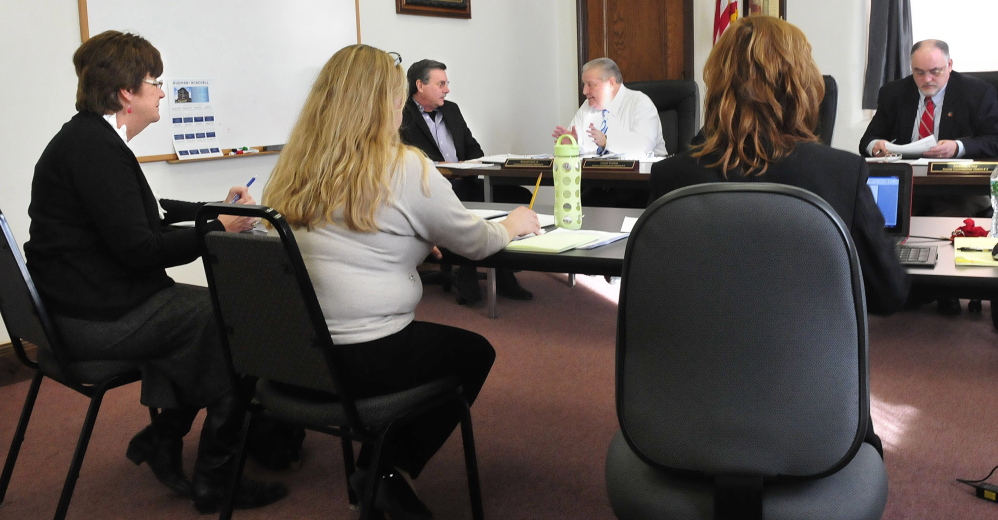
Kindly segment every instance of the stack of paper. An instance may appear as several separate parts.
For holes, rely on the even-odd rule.
[[[998,242],[998,238],[988,237],[956,237],[954,240],[954,259],[956,265],[970,265],[998,267],[998,261],[992,257],[992,250]]]
[[[570,230],[562,228],[558,228],[550,232],[514,241],[507,245],[506,249],[512,251],[551,253],[558,253],[573,249],[591,249],[614,242],[627,237],[629,233],[618,233],[593,230]]]
[[[529,252],[550,253],[560,253],[586,244],[598,240],[599,236],[594,233],[576,232],[560,233],[556,231],[551,232],[522,239],[513,241],[508,244],[505,249],[511,251]]]

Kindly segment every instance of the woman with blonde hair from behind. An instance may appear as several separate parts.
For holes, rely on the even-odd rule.
[[[414,311],[423,293],[416,267],[431,253],[439,257],[437,245],[474,260],[499,252],[513,237],[540,231],[536,214],[523,206],[512,211],[503,222],[485,221],[466,210],[453,192],[450,184],[417,149],[402,143],[398,134],[408,87],[399,55],[364,45],[352,45],[337,51],[320,71],[290,137],[265,188],[263,202],[283,214],[293,228],[334,342],[342,348],[346,379],[358,398],[404,390],[443,376],[458,376],[469,405],[475,401],[496,356],[489,342],[478,334],[457,328],[414,320]],[[359,492],[369,478],[381,478],[375,505],[396,520],[432,518],[398,470],[415,478],[455,428],[460,417],[451,410],[440,410],[395,437],[394,469],[370,468],[370,446],[363,446],[351,485]]]

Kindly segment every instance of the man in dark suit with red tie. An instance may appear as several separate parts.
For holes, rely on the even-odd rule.
[[[869,156],[881,156],[887,154],[886,143],[907,144],[931,135],[936,137],[938,144],[922,155],[927,158],[943,159],[956,157],[977,159],[998,157],[998,95],[994,86],[981,80],[953,71],[948,44],[939,40],[925,40],[914,44],[911,53],[912,75],[886,84],[880,89],[877,111],[860,142],[860,153]],[[920,215],[972,216],[990,207],[987,197],[950,195],[924,195],[917,192],[913,196],[912,213]],[[940,313],[958,314],[961,308],[958,299],[942,298],[938,300]]]
[[[481,146],[473,136],[457,104],[445,99],[450,90],[446,70],[446,65],[438,61],[425,59],[416,62],[408,68],[409,97],[403,109],[403,120],[400,132],[403,142],[421,149],[433,162],[456,162],[480,158],[484,156]],[[455,279],[461,303],[474,303],[482,299],[476,271],[473,267],[461,266]],[[511,270],[497,269],[497,295],[513,299],[526,300],[532,299],[532,294],[520,286]],[[484,201],[484,186],[477,177],[451,177],[451,183],[455,193],[461,201]],[[495,202],[529,203],[532,193],[520,186],[497,186],[493,188]]]
[[[885,155],[885,143],[908,144],[930,134],[937,138],[938,144],[923,155],[928,158],[944,158],[963,157],[976,159],[998,157],[998,97],[995,87],[983,81],[953,71],[948,45],[941,40],[925,40],[914,44],[911,54],[912,75],[886,84],[880,89],[877,111],[860,142],[860,153],[869,156]],[[933,109],[926,114],[926,105]]]

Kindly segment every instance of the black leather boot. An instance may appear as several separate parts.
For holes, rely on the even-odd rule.
[[[195,407],[194,408],[165,409],[155,417],[151,424],[138,433],[129,443],[125,457],[137,465],[146,461],[158,480],[170,489],[183,496],[189,497],[191,492],[190,483],[185,476],[182,466],[183,437],[189,432],[193,421],[198,411]]]
[[[224,499],[225,489],[235,467],[237,442],[243,414],[231,392],[226,394],[207,407],[207,414],[202,430],[196,463],[191,485],[191,497],[197,510],[202,514],[215,513]],[[264,506],[275,502],[287,495],[288,489],[280,483],[266,483],[256,481],[243,477],[235,490],[234,505],[235,509],[246,509]]]

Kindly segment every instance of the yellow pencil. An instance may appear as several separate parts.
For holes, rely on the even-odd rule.
[[[542,178],[543,172],[538,174],[538,175],[534,190],[529,204],[528,209],[532,210]]]

